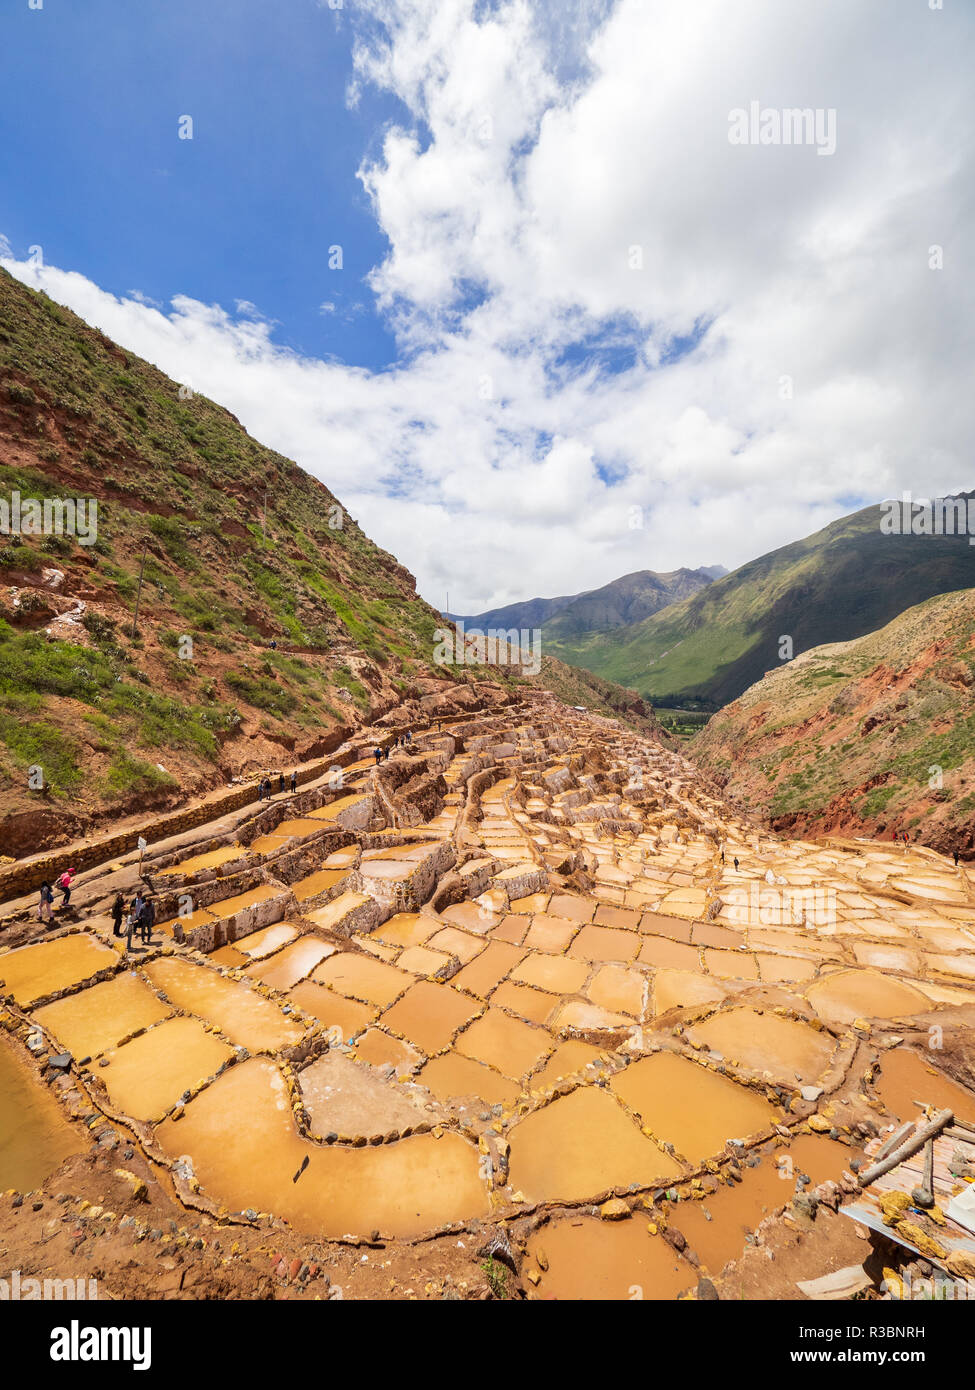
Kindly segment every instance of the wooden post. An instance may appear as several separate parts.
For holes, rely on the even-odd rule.
[[[142,585],[148,545],[148,538],[145,538],[140,568],[132,630],[133,637],[138,636],[138,616]]]
[[[861,1189],[867,1186],[877,1178],[887,1172],[918,1152],[924,1146],[928,1139],[932,1139],[942,1132],[953,1120],[953,1113],[949,1108],[938,1112],[909,1139],[893,1152],[858,1175],[859,1183]]]

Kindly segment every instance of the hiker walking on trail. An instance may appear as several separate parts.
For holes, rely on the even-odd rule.
[[[279,790],[281,794],[284,794],[286,789],[285,777],[284,777],[283,771],[279,773]]]
[[[297,780],[297,776],[296,771],[293,770],[290,779],[290,789],[292,794],[294,794],[296,790]]]
[[[953,852],[953,858],[955,867],[957,868],[959,863],[959,853],[956,847]]]
[[[376,746],[374,749],[374,755],[377,768],[382,759],[382,751],[380,747]]]
[[[62,892],[62,901],[61,908],[65,911],[69,907],[72,881],[76,873],[75,868],[70,868],[63,873],[58,881],[58,885]]]
[[[264,784],[263,779],[259,781],[258,788],[258,798],[259,802],[263,802],[264,792]]]
[[[122,922],[124,914],[124,901],[122,893],[120,891],[116,896],[112,906],[113,935],[117,937],[122,935]]]
[[[736,856],[733,861],[735,871],[737,872],[739,868],[739,861]]]
[[[40,897],[38,913],[39,920],[43,922],[51,922],[53,915],[52,907],[53,901],[53,891],[49,882],[45,881],[42,884],[40,891]]]

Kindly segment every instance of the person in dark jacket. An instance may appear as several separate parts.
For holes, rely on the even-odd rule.
[[[279,790],[281,794],[284,794],[286,789],[285,777],[282,770],[279,775]]]
[[[122,923],[124,915],[124,898],[120,891],[115,898],[112,907],[113,935],[118,937],[122,935]]]
[[[294,794],[296,790],[297,782],[297,776],[296,771],[293,771],[290,778],[290,789],[292,794]]]
[[[144,902],[139,915],[139,927],[142,939],[144,944],[151,944],[152,931],[155,924],[155,908],[154,901],[151,896],[147,896]]]

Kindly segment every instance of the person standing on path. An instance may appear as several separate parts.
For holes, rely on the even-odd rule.
[[[46,881],[42,883],[40,891],[40,897],[38,913],[39,921],[51,923],[53,915],[52,907],[53,901],[53,891],[49,882]]]
[[[139,926],[143,943],[147,945],[151,944],[152,931],[155,924],[155,908],[154,901],[151,896],[147,896],[143,904],[139,917]]]
[[[297,779],[297,775],[295,770],[293,770],[290,779],[290,789],[292,794],[296,793]]]
[[[261,802],[263,801],[264,793],[264,782],[262,778],[258,785],[258,801]]]
[[[281,794],[284,794],[286,789],[285,777],[282,770],[279,774],[279,790]]]
[[[113,934],[116,938],[122,935],[122,924],[124,913],[124,901],[122,893],[120,891],[116,896],[112,906]]]

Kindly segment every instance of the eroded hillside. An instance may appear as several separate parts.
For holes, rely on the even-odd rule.
[[[848,829],[880,836],[905,833],[943,851],[970,854],[975,840],[975,591],[963,590],[915,606],[878,631],[856,641],[820,646],[772,671],[714,717],[689,750],[700,766],[718,777],[726,795],[765,815],[776,828],[804,835]]]

